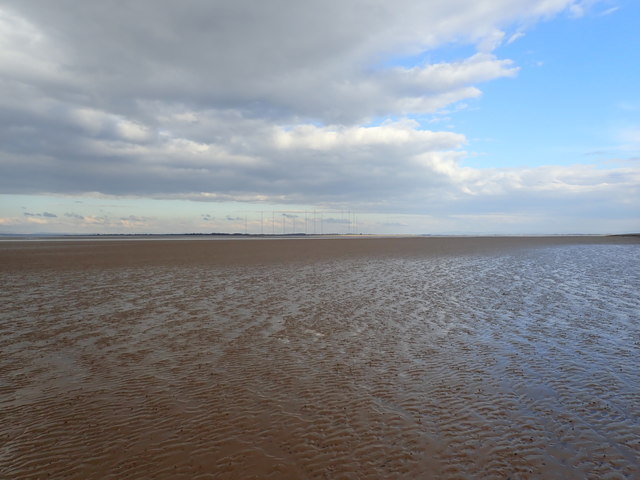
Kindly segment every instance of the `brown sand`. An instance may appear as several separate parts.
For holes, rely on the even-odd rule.
[[[208,240],[204,237],[191,240],[142,240],[128,239],[116,240],[110,239],[38,241],[0,241],[0,263],[2,270],[57,269],[117,268],[147,266],[222,266],[317,261],[350,257],[410,256],[471,254],[486,252],[499,252],[505,249],[555,245],[594,244],[640,244],[640,237],[608,236],[492,237],[354,237],[341,238],[255,239],[234,239]]]
[[[640,463],[640,383],[637,373],[640,345],[638,239],[621,237],[514,237],[505,238],[422,238],[199,240],[0,242],[0,479],[217,478],[571,478],[637,479]]]

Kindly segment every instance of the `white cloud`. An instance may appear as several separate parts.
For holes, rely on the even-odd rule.
[[[148,128],[138,122],[123,119],[116,123],[116,133],[124,140],[132,142],[143,142],[150,139],[150,132]]]
[[[579,3],[575,3],[569,7],[570,15],[574,18],[579,18],[585,15],[585,9],[583,5]]]
[[[522,32],[520,30],[509,37],[506,43],[507,45],[511,44],[520,38],[524,37],[526,35]]]
[[[483,37],[477,44],[478,51],[486,54],[494,51],[497,47],[501,45],[503,41],[505,36],[504,32],[496,28],[495,28]]]
[[[405,149],[411,146],[421,151],[429,151],[461,147],[465,140],[463,135],[447,132],[435,132],[418,129],[418,124],[414,121],[402,121],[371,127],[345,127],[337,126],[319,127],[312,125],[299,125],[291,129],[278,128],[275,133],[274,138],[275,145],[281,149],[308,149],[325,150],[360,147],[397,146]]]
[[[416,67],[409,69],[396,69],[396,79],[401,85],[405,85],[415,91],[439,93],[456,90],[467,85],[491,80],[502,77],[511,77],[517,74],[518,69],[512,66],[511,60],[498,60],[494,55],[483,53],[478,53],[460,62],[431,64],[420,67]]]
[[[594,8],[597,4],[602,3],[606,3],[606,0],[603,2],[603,0],[574,0],[572,4],[568,8],[569,15],[573,18],[581,18],[589,13],[593,12]],[[597,14],[603,16],[612,13],[618,9],[618,7],[613,7]]]
[[[38,217],[28,217],[23,220],[27,223],[30,224],[45,225],[51,223],[50,219]]]

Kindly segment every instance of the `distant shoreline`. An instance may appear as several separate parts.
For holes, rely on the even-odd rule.
[[[640,237],[640,233],[599,234],[593,233],[543,234],[416,234],[370,234],[358,233],[342,234],[336,233],[318,234],[296,233],[274,234],[232,233],[217,233],[148,233],[70,234],[42,233],[28,234],[0,233],[0,241],[31,240],[84,240],[101,239],[105,240],[114,239],[235,239],[249,238],[254,239],[288,239],[305,238],[312,239],[335,238],[357,238],[361,239],[370,238],[531,238],[592,237]]]

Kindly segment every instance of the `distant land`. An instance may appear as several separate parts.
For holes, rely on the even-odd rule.
[[[8,238],[12,239],[21,238],[35,239],[40,238],[59,238],[63,239],[84,238],[158,238],[199,237],[255,238],[287,238],[306,237],[310,238],[343,237],[450,237],[564,237],[583,236],[606,237],[640,237],[640,233],[602,234],[588,233],[537,234],[489,234],[483,233],[457,234],[453,233],[433,234],[393,234],[333,233],[314,234],[302,233],[263,234],[245,233],[225,233],[221,232],[203,233],[100,233],[90,234],[68,233],[30,233],[26,234],[14,233],[0,233],[0,238]]]

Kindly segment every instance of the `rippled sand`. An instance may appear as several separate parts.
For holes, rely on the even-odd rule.
[[[216,479],[248,478],[621,479],[640,478],[640,244],[634,238],[431,238],[299,240],[0,242],[0,478],[120,479],[125,478]]]

